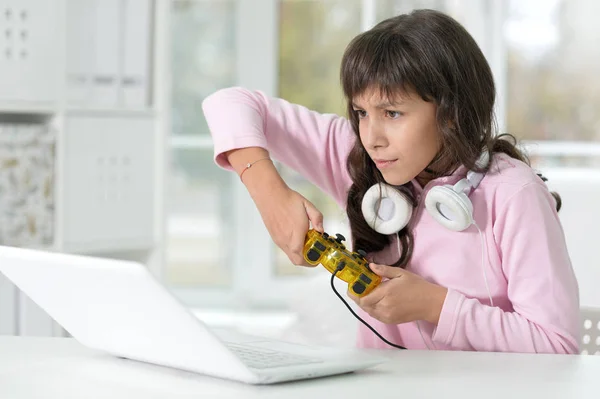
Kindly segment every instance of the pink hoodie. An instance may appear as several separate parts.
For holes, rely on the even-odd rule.
[[[424,197],[433,186],[454,183],[465,176],[465,168],[460,168],[453,175],[433,180],[424,187],[413,181],[418,202],[409,225],[414,235],[414,251],[407,269],[430,281],[448,288],[438,326],[423,321],[394,325],[383,324],[361,311],[361,316],[388,340],[411,349],[429,349],[554,353],[579,353],[579,294],[554,200],[543,181],[527,165],[500,153],[494,157],[490,170],[470,196],[474,209],[474,217],[484,236],[486,256],[485,263],[487,278],[494,305],[490,305],[481,264],[481,239],[474,225],[462,232],[453,232],[438,224],[424,209]],[[214,142],[215,161],[222,168],[232,170],[223,153],[232,149],[256,146],[266,148],[273,158],[292,168],[331,196],[343,209],[351,182],[345,166],[347,156],[356,138],[347,119],[331,114],[321,114],[277,98],[268,97],[264,93],[240,88],[229,88],[218,91],[204,100],[203,108]],[[359,322],[358,347],[390,348]],[[371,256],[375,263],[390,264],[398,259],[397,246],[392,245]]]

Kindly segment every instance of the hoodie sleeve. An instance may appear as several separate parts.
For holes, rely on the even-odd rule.
[[[202,106],[214,144],[214,158],[217,165],[227,170],[233,170],[224,153],[233,149],[252,147],[260,147],[266,149],[273,158],[294,170],[340,202],[345,202],[346,191],[350,184],[350,178],[346,169],[346,159],[356,139],[348,120],[334,114],[321,114],[299,105],[290,103],[282,99],[265,96],[263,92],[234,87],[217,91],[204,100]]]
[[[502,263],[502,268],[508,283],[508,297],[513,307],[512,311],[505,311],[500,308],[485,305],[454,290],[449,289],[433,339],[459,350],[550,353],[574,354],[579,352],[580,318],[578,286],[568,253],[563,231],[556,211],[554,199],[544,184],[531,182],[523,186],[509,198],[497,214],[493,229]]]

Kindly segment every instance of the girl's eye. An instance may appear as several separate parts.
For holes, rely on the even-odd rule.
[[[394,119],[396,119],[401,116],[401,113],[397,111],[386,111],[386,115],[391,118]]]
[[[356,113],[360,120],[361,119],[362,119],[366,117],[366,111],[362,110],[355,110]]]

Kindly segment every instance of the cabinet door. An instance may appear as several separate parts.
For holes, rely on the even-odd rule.
[[[60,80],[59,67],[62,53],[60,21],[60,0],[0,0],[0,72],[0,101],[7,102],[32,102],[46,104],[56,102]]]
[[[63,249],[67,251],[102,251],[148,249],[155,244],[155,214],[156,192],[155,131],[152,117],[117,117],[67,116],[65,123],[64,162],[62,166],[64,179],[62,189]]]

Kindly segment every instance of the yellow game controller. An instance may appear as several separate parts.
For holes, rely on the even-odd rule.
[[[321,233],[312,229],[307,232],[303,253],[304,258],[309,264],[314,266],[320,263],[330,272],[342,280],[348,283],[349,289],[353,294],[359,297],[365,296],[373,290],[381,281],[381,277],[370,270],[364,251],[353,252],[349,252],[341,242],[346,240],[343,235],[337,233],[335,239],[331,237],[326,233]]]

